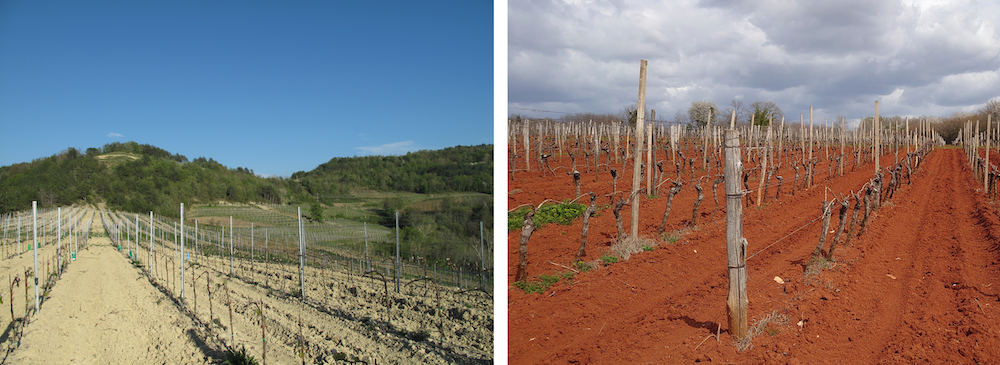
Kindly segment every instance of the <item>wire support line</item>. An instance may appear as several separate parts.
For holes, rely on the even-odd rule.
[[[767,246],[746,258],[747,261],[752,258],[773,246],[805,228],[823,217],[823,215],[821,215],[816,218],[795,230],[783,237]]]

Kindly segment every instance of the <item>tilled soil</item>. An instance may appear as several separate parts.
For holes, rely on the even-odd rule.
[[[230,277],[230,259],[192,255],[185,272],[184,301],[181,297],[179,257],[170,242],[157,241],[154,265],[149,265],[148,243],[141,240],[139,249],[123,241],[121,251],[108,237],[94,237],[51,290],[39,313],[30,315],[27,325],[15,321],[4,340],[12,351],[6,359],[15,363],[221,363],[227,348],[243,349],[259,361],[286,364],[305,362],[322,364],[343,363],[338,358],[370,364],[422,363],[437,364],[491,362],[493,349],[493,296],[480,291],[461,291],[425,280],[405,279],[398,294],[393,281],[383,281],[380,275],[364,277],[337,269],[306,267],[306,300],[300,299],[299,266],[235,260],[235,275]],[[0,262],[19,269],[27,254]],[[99,213],[94,224],[94,232],[104,232]],[[39,253],[53,257],[52,248],[44,245]],[[131,262],[127,256],[130,246],[139,262]],[[24,310],[23,298],[15,304],[20,312]],[[109,221],[123,218],[108,212]],[[141,223],[146,224],[149,218],[139,215]],[[158,230],[170,228],[158,222]]]
[[[748,287],[751,324],[768,316],[785,320],[766,323],[748,350],[738,351],[728,333],[725,304],[727,293],[724,205],[712,215],[714,205],[709,184],[696,227],[687,229],[695,194],[688,184],[675,199],[666,235],[655,234],[665,207],[665,195],[641,202],[640,235],[656,240],[657,248],[559,282],[542,294],[527,294],[509,285],[509,360],[513,363],[670,363],[708,361],[744,363],[994,363],[1000,360],[1000,333],[992,319],[1000,315],[997,244],[1000,233],[996,205],[988,201],[967,166],[961,150],[944,148],[932,151],[911,178],[874,215],[866,231],[854,238],[850,247],[837,247],[829,268],[806,278],[805,266],[819,239],[821,202],[859,189],[874,175],[871,163],[845,171],[844,176],[827,176],[824,162],[819,165],[813,187],[789,196],[792,171],[784,169],[785,184],[780,199],[770,199],[744,208],[744,235],[748,241]],[[549,262],[569,265],[580,245],[580,219],[567,227],[552,223],[535,232],[529,244],[529,276],[562,273],[568,270]],[[572,176],[540,177],[540,171],[518,172],[515,180],[509,178],[509,207],[572,196]],[[611,209],[603,209],[591,222],[587,260],[592,262],[608,251],[616,234]],[[516,266],[520,229],[508,235],[510,285]],[[582,190],[610,194],[610,178],[600,175],[599,182]],[[619,190],[628,190],[630,173],[618,181]],[[883,167],[894,163],[893,154],[881,156]],[[837,207],[829,231],[836,231]]]
[[[109,237],[92,238],[87,248],[81,250],[75,262],[68,266],[62,277],[42,305],[39,312],[33,315],[25,329],[18,348],[12,354],[12,363],[25,364],[89,363],[97,364],[158,363],[188,364],[210,363],[211,359],[199,345],[193,323],[174,308],[167,297],[149,285],[142,275],[112,246]],[[98,215],[97,228],[101,227]]]
[[[305,301],[302,300],[298,265],[256,262],[237,258],[232,263],[229,257],[191,255],[185,274],[184,305],[181,300],[179,259],[172,242],[162,242],[157,238],[154,265],[142,271],[151,284],[172,300],[175,307],[196,323],[206,342],[218,343],[217,349],[242,348],[259,360],[267,359],[276,363],[300,363],[303,357],[310,363],[335,363],[339,355],[366,363],[486,363],[493,357],[493,308],[491,295],[480,291],[460,291],[425,280],[403,279],[398,294],[393,281],[384,281],[381,275],[364,277],[331,267],[305,267]],[[137,256],[142,263],[149,261],[148,243],[140,240]]]

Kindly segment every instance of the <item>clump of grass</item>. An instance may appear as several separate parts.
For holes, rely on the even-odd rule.
[[[739,351],[744,351],[752,348],[752,342],[755,337],[765,331],[772,336],[777,335],[779,328],[767,329],[769,324],[773,324],[778,327],[787,325],[789,317],[788,316],[777,311],[774,311],[757,320],[754,324],[749,327],[746,335],[743,339],[735,340],[734,344]]]
[[[652,240],[646,239],[639,237],[628,237],[621,241],[612,244],[611,248],[613,253],[617,256],[622,258],[628,260],[632,254],[647,250],[643,247],[649,247],[651,248],[657,244]]]
[[[815,257],[807,267],[804,273],[804,277],[807,279],[817,275],[824,269],[833,268],[832,263],[828,261],[821,255]]]
[[[539,277],[540,281],[522,281],[516,282],[513,284],[528,294],[537,293],[544,293],[549,287],[557,282],[561,279],[561,276],[555,275],[541,275]]]
[[[251,355],[247,353],[245,347],[241,346],[239,350],[237,351],[231,348],[226,350],[226,359],[223,363],[223,365],[257,365],[258,363],[255,358]]]
[[[643,245],[642,250],[645,251],[653,251],[654,249],[654,247],[647,245]]]
[[[581,273],[585,273],[590,271],[594,269],[594,265],[590,263],[582,261],[577,261],[579,262],[574,263],[575,268],[581,272]]]
[[[613,264],[611,263],[615,263],[618,261],[618,257],[613,255],[608,255],[606,254],[601,257],[601,261],[606,265]]]
[[[565,225],[571,224],[573,220],[579,217],[583,214],[587,207],[586,205],[578,203],[571,203],[567,200],[559,204],[552,204],[544,205],[536,212],[534,217],[535,229],[539,229],[546,224],[551,223],[557,223]],[[508,230],[516,230],[522,228],[523,223],[525,216],[530,209],[529,207],[523,207],[508,213]]]
[[[672,244],[680,240],[681,236],[678,232],[665,232],[661,235],[661,239],[668,242]]]

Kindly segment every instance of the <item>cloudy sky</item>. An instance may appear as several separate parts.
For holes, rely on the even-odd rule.
[[[508,4],[508,112],[531,116],[561,116],[527,109],[566,112],[617,112],[637,99],[640,59],[647,59],[647,109],[657,109],[657,119],[672,119],[677,111],[686,112],[692,101],[711,100],[723,109],[735,98],[748,105],[754,101],[773,101],[793,120],[813,106],[817,120],[844,115],[850,120],[874,114],[874,100],[880,100],[880,115],[950,115],[959,111],[973,111],[1000,92],[1000,5],[973,1],[715,1],[537,1],[511,0]]]

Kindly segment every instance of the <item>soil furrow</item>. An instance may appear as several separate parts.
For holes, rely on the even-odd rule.
[[[870,167],[862,167],[766,205],[745,208],[744,234],[750,243],[749,252],[760,254],[748,260],[751,321],[775,312],[788,320],[765,325],[749,351],[738,352],[729,342],[725,313],[726,290],[724,228],[706,219],[697,229],[685,231],[676,241],[618,263],[557,283],[542,295],[527,295],[513,288],[509,292],[510,359],[512,363],[668,363],[698,361],[725,361],[743,363],[789,363],[822,362],[847,363],[993,363],[999,360],[1000,329],[990,320],[1000,315],[997,242],[1000,226],[995,204],[988,202],[960,150],[944,148],[930,153],[912,178],[877,210],[866,232],[855,238],[851,247],[838,246],[830,266],[815,276],[804,276],[804,268],[820,234],[818,222],[807,225],[819,215],[827,185],[837,194],[857,190],[872,176]],[[535,232],[529,247],[530,275],[565,271],[547,261],[565,263],[579,244],[579,222],[567,227],[554,225]],[[613,217],[606,215],[592,219],[591,232],[604,232],[595,250],[587,249],[591,256],[605,252],[613,235]],[[655,228],[663,211],[662,200],[651,200],[651,223],[639,222],[647,231]],[[690,216],[690,200],[677,195],[671,216]],[[511,184],[519,195],[536,185]],[[516,246],[518,230],[508,239]],[[720,342],[712,337],[721,326]],[[884,165],[892,164],[892,156],[883,159]],[[621,179],[618,187],[629,185]]]

